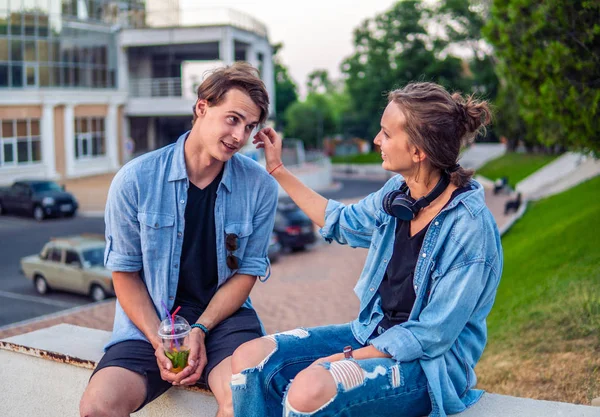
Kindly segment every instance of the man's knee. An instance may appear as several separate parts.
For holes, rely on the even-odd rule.
[[[264,337],[252,340],[243,344],[237,348],[232,357],[232,374],[238,374],[247,369],[250,369],[258,367],[265,362],[270,355],[275,352],[277,345],[275,339],[270,336]]]
[[[109,398],[101,398],[97,393],[93,393],[86,390],[80,402],[79,410],[81,417],[119,417],[124,415],[128,415],[125,411],[120,409],[118,404],[113,403]]]
[[[289,409],[304,413],[310,413],[319,410],[333,399],[337,392],[336,384],[330,372],[326,369],[320,366],[315,366],[306,369],[298,374],[291,384],[286,399],[285,407]]]
[[[80,401],[80,415],[83,417],[93,417],[97,416],[102,417],[115,417],[128,416],[138,408],[142,403],[146,394],[145,382],[141,376],[130,371],[116,367],[108,367],[100,370],[92,377]]]

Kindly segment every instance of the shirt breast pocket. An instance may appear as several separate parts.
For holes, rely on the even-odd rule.
[[[385,234],[387,228],[390,222],[389,218],[388,220],[381,222],[376,217],[375,226],[375,231],[372,237],[371,242],[371,246],[376,249],[380,246]]]
[[[170,253],[174,231],[175,219],[174,215],[163,213],[155,213],[148,212],[144,213],[138,213],[138,220],[140,224],[140,236],[143,255],[154,259],[168,257]]]
[[[246,253],[249,238],[253,231],[253,227],[252,223],[241,223],[230,223],[225,226],[225,237],[227,256],[233,255],[238,259],[238,263],[241,263]]]

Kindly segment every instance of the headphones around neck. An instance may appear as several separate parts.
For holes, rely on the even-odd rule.
[[[383,197],[383,210],[388,214],[401,220],[408,221],[413,220],[421,209],[427,206],[438,197],[440,196],[450,183],[450,177],[444,170],[438,182],[431,192],[417,200],[408,195],[409,189],[405,181],[400,189],[389,192]]]

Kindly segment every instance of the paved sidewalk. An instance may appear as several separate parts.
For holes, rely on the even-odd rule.
[[[265,283],[257,282],[251,295],[254,304],[268,332],[282,331],[301,326],[313,326],[347,322],[355,318],[358,312],[359,302],[352,289],[359,277],[367,255],[367,249],[355,249],[337,244],[328,244],[320,240],[315,246],[304,252],[283,255],[278,262],[273,264],[271,278]],[[90,305],[43,318],[0,330],[0,339],[62,323],[66,323],[105,330],[112,330],[115,300]],[[486,200],[500,228],[510,218],[503,215],[504,202],[508,197],[503,195],[494,196],[491,191],[486,191]],[[345,200],[345,204],[358,200]]]

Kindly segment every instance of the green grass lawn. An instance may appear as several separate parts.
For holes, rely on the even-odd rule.
[[[356,155],[346,156],[335,156],[331,158],[332,163],[342,163],[365,164],[377,164],[382,162],[381,153],[377,152],[371,152],[369,153]]]
[[[600,348],[600,176],[567,191],[532,204],[524,215],[505,235],[502,240],[504,251],[504,269],[495,304],[488,319],[490,349],[495,350],[517,345],[533,352],[551,351],[553,340],[568,340],[591,337],[597,340],[596,346]]]
[[[508,153],[504,155],[488,162],[484,166],[477,170],[477,174],[481,175],[491,180],[495,180],[502,177],[507,176],[509,181],[510,186],[514,189],[516,184],[542,167],[558,157],[558,155],[528,154],[516,153]]]

